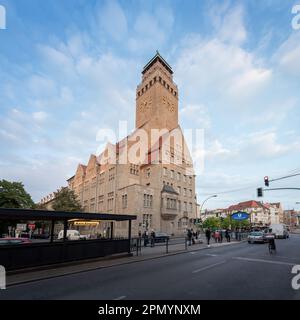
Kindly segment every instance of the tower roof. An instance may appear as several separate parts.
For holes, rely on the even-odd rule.
[[[144,67],[142,73],[143,74],[148,70],[149,70],[154,63],[158,61],[172,74],[173,74],[172,68],[171,67],[163,58],[160,54],[158,50],[157,50],[155,55]]]

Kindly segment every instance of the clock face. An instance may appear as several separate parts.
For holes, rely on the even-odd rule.
[[[140,102],[139,107],[140,112],[145,113],[143,112],[147,112],[151,107],[152,103],[152,99],[150,96],[149,98],[145,98]]]
[[[174,112],[175,110],[175,104],[170,101],[166,96],[163,96],[162,99],[162,104],[167,108],[169,112]]]

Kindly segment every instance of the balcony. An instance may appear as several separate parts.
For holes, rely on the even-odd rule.
[[[162,208],[161,211],[161,215],[164,220],[174,220],[178,214],[178,211],[175,209]]]

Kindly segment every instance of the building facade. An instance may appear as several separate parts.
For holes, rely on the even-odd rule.
[[[108,145],[99,156],[91,155],[87,165],[79,164],[75,175],[68,180],[68,186],[78,195],[85,212],[101,212],[137,215],[137,219],[133,224],[133,235],[152,229],[170,234],[182,234],[186,228],[190,227],[196,216],[195,176],[191,157],[178,121],[178,89],[173,80],[173,70],[158,52],[147,64],[142,71],[142,80],[136,90],[136,127],[133,133],[117,143]],[[114,223],[114,236],[123,236],[127,226],[120,223]],[[103,233],[110,227],[110,223],[100,223],[98,232]]]

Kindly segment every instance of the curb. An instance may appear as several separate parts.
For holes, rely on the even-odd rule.
[[[69,275],[78,274],[82,273],[96,270],[109,268],[117,266],[130,264],[147,261],[148,260],[154,260],[166,257],[173,256],[181,254],[183,254],[195,251],[207,250],[220,247],[224,247],[229,246],[233,244],[239,244],[244,242],[247,240],[241,240],[243,241],[236,242],[232,242],[229,244],[225,244],[218,246],[212,246],[208,247],[196,248],[190,251],[188,250],[182,250],[171,253],[167,253],[149,257],[142,258],[138,260],[135,260],[119,262],[105,266],[96,266],[82,270],[66,272],[58,275],[52,275],[39,277],[34,279],[22,280],[14,282],[9,283],[9,281],[7,281],[7,288],[28,283],[37,282],[37,281],[46,280],[57,278]],[[44,269],[42,270],[46,270],[48,269]],[[113,260],[115,259],[110,259]],[[52,268],[47,268],[50,269]]]

